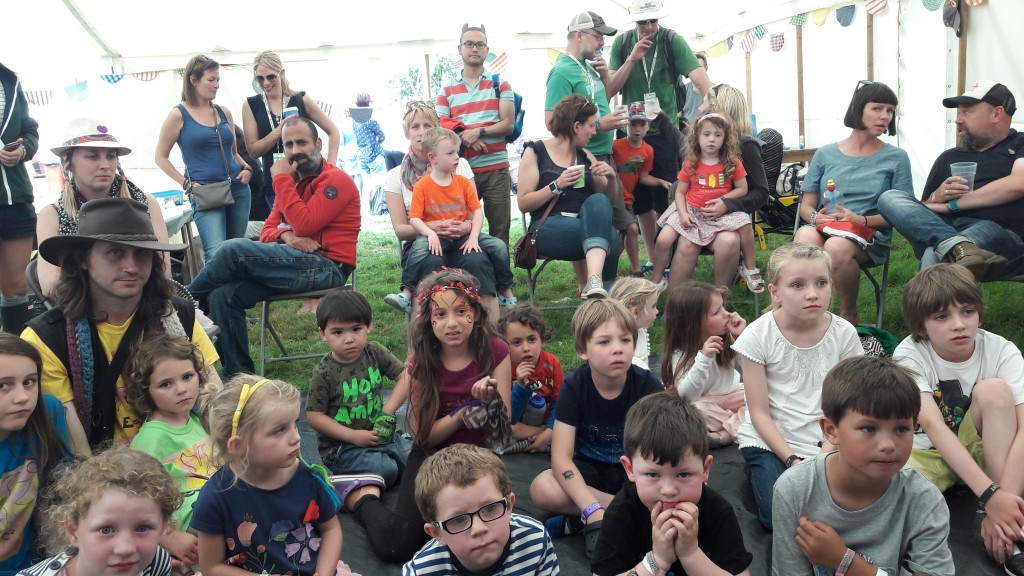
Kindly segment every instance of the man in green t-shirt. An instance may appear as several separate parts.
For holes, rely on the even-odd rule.
[[[612,71],[606,88],[608,94],[613,95],[621,91],[623,102],[646,101],[648,112],[657,113],[657,107],[652,110],[650,93],[656,97],[662,111],[674,122],[677,117],[675,86],[679,76],[687,76],[705,102],[711,85],[706,73],[683,37],[668,29],[659,26],[659,20],[670,13],[660,0],[633,0],[628,19],[636,23],[636,28],[625,32],[616,38],[611,49],[609,67]],[[634,192],[634,211],[637,216],[645,238],[652,238],[657,217],[668,207],[668,192],[662,187],[653,188],[639,183]],[[654,166],[650,175],[671,182],[675,182],[680,166],[678,151],[672,144],[672,139],[663,135],[653,124],[644,140],[654,148]],[[632,46],[628,54],[624,54],[627,46]],[[671,46],[671,54],[667,54],[666,46]]]
[[[615,166],[612,151],[615,130],[629,125],[626,110],[611,111],[608,104],[607,87],[609,76],[606,63],[601,54],[605,35],[615,35],[618,30],[606,24],[602,17],[593,12],[586,11],[574,16],[567,28],[567,48],[557,58],[549,73],[546,85],[545,122],[549,127],[555,106],[565,96],[575,93],[581,94],[596,105],[598,109],[597,133],[592,137],[587,147],[597,160],[607,162],[614,170]],[[613,209],[613,225],[620,231],[626,230],[630,222],[624,206],[621,185],[616,185],[613,198],[610,198]]]

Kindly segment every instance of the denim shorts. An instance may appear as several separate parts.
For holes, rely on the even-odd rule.
[[[28,238],[35,234],[37,217],[33,204],[27,202],[10,205],[0,205],[0,241]]]

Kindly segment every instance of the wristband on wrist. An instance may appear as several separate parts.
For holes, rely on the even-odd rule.
[[[803,461],[804,459],[795,454],[792,454],[786,459],[785,464],[787,468],[791,467],[795,464],[797,460]]]
[[[597,131],[601,131],[601,125],[600,118],[599,116],[596,122],[596,127]]]
[[[252,172],[252,168],[251,167],[246,165],[241,168],[241,171],[247,171]]]
[[[855,552],[851,549],[847,548],[846,552],[843,557],[840,563],[835,572],[835,576],[844,576],[852,564],[855,556]]]
[[[644,567],[650,572],[652,576],[658,576],[663,573],[662,569],[658,564],[652,550],[646,554],[643,560]]]
[[[604,507],[598,502],[594,502],[588,506],[582,511],[581,518],[584,524],[586,524],[589,517],[594,513]]]
[[[992,482],[989,487],[978,496],[978,499],[981,506],[984,507],[994,494],[1001,488],[999,484]]]
[[[864,225],[865,227],[869,227],[868,223],[868,219],[866,215],[864,217],[863,215],[864,221]]]
[[[960,208],[959,208],[956,199],[952,199],[947,202],[947,205],[951,213],[956,213],[960,212]]]
[[[814,227],[817,214],[817,212],[812,212],[812,214],[809,220],[809,224]]]

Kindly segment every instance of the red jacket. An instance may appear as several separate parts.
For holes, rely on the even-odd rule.
[[[265,223],[260,236],[261,242],[270,243],[278,242],[282,233],[291,229],[297,236],[311,238],[320,244],[320,253],[335,262],[356,266],[356,248],[361,221],[359,192],[351,178],[343,171],[327,162],[323,162],[321,172],[315,176],[304,178],[296,184],[291,174],[279,174],[273,177],[272,182],[276,197],[273,208]]]

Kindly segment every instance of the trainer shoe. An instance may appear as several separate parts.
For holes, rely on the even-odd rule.
[[[1013,549],[1013,553],[1006,559],[1003,566],[1006,573],[1011,576],[1024,576],[1024,553],[1022,553],[1019,547],[1015,545]]]
[[[519,302],[515,296],[506,297],[499,293],[497,296],[497,299],[500,306],[504,308],[513,308]]]
[[[609,295],[604,288],[602,279],[600,275],[590,275],[581,294],[582,299],[599,298],[605,298]]]
[[[977,281],[982,282],[994,280],[1001,277],[1001,273],[1007,264],[1006,258],[984,249],[969,241],[965,241],[957,244],[946,253],[945,259],[950,262],[967,268],[974,276]]]
[[[383,492],[385,489],[385,483],[382,476],[374,474],[346,474],[342,475],[333,475],[328,478],[330,482],[340,497],[344,509],[344,504],[349,494],[353,490],[362,486],[376,486]]]
[[[387,294],[384,298],[385,303],[386,303],[406,314],[411,313],[411,308],[412,304],[409,298],[408,298],[403,291],[395,294]]]

